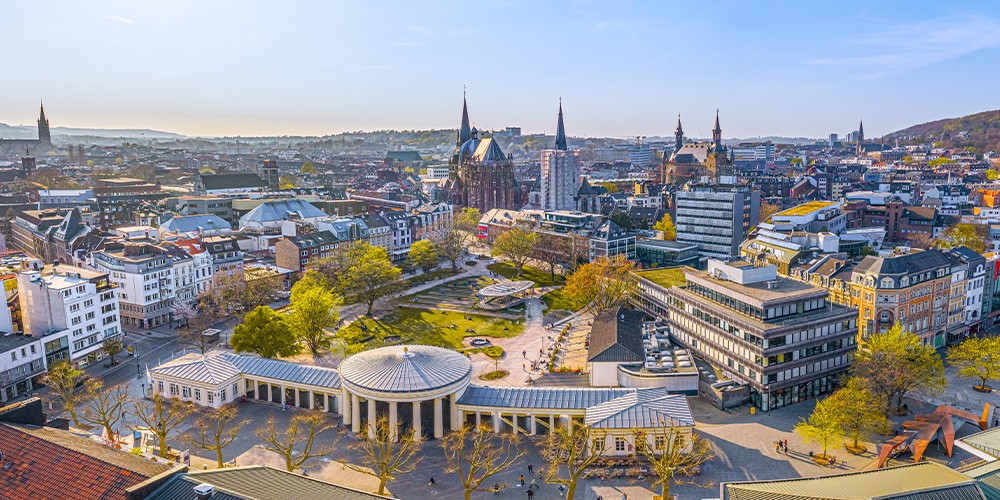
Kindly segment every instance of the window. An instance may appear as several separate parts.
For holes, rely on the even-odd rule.
[[[622,437],[615,437],[614,444],[616,452],[622,452],[627,451],[627,442],[626,438]]]
[[[208,391],[207,394],[207,402],[210,404],[214,404],[214,393],[210,391]]]
[[[227,393],[226,389],[222,389],[220,392],[220,400],[221,402],[225,402],[227,399]]]
[[[234,395],[234,399],[238,394],[239,392],[238,389],[238,384],[236,383],[235,382],[232,386],[232,394]]]
[[[185,386],[183,387],[182,388],[182,396],[185,398],[190,398],[191,394],[190,392],[190,388],[186,386]]]
[[[164,389],[164,385],[162,381],[159,381],[157,382],[158,386],[158,391],[159,393],[163,393]]]
[[[666,436],[662,435],[656,435],[654,438],[654,450],[664,451],[666,444]]]
[[[171,396],[177,396],[178,394],[178,386],[175,384],[171,383],[169,386],[169,392]]]
[[[201,391],[199,388],[195,388],[194,390],[194,394],[195,400],[199,401],[200,403],[201,399]]]

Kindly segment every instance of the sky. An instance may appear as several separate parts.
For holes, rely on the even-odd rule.
[[[569,136],[671,136],[680,113],[687,136],[707,137],[718,108],[724,137],[781,136],[823,137],[855,130],[863,117],[867,136],[875,136],[926,121],[1000,108],[1000,3],[952,1],[737,2],[488,0],[456,2],[440,1],[158,0],[10,0],[0,3],[0,123],[33,125],[41,98],[53,126],[104,128],[148,128],[192,135],[320,135],[359,130],[456,128],[459,122],[463,87],[467,89],[471,120],[480,130],[519,126],[526,132],[554,133],[558,103],[561,96]]]

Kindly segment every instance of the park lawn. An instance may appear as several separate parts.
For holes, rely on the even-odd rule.
[[[556,275],[554,280],[548,271],[531,267],[525,266],[521,277],[516,277],[516,267],[508,263],[495,263],[489,265],[488,269],[508,279],[526,280],[530,280],[536,283],[536,285],[541,287],[562,285],[565,281],[564,277],[560,275]]]
[[[362,338],[372,337],[374,327],[378,327],[378,337],[398,336],[401,341],[395,343],[403,343],[431,345],[455,349],[463,348],[462,341],[466,336],[510,337],[518,336],[524,329],[523,321],[513,325],[508,319],[457,312],[401,307],[387,314],[380,319],[360,318],[347,327],[349,337]],[[380,347],[383,343],[376,338],[368,341],[366,348]],[[362,331],[359,321],[363,321],[369,328],[367,334]],[[466,328],[471,328],[476,333],[466,333]],[[453,323],[457,328],[450,328]],[[471,317],[471,321],[464,318]],[[506,326],[508,330],[502,330]]]
[[[542,296],[541,299],[547,306],[547,311],[562,310],[575,311],[581,308],[583,306],[576,301],[572,299],[564,292],[565,288],[559,288],[559,289],[551,291]]]

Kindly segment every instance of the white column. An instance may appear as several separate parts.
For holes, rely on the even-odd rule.
[[[308,408],[311,410],[316,409],[314,408],[315,404],[315,396],[314,392],[310,390],[309,392],[308,390]]]
[[[451,417],[450,422],[450,427],[452,431],[457,430],[460,426],[460,413],[457,407],[457,393],[453,393],[449,396],[450,408],[450,413]]]
[[[501,421],[501,413],[498,411],[493,413],[492,418],[493,416],[494,432],[498,434],[500,433]]]
[[[412,420],[413,432],[413,436],[415,441],[420,441],[422,438],[421,411],[421,403],[418,401],[414,401],[412,404],[413,409],[412,410],[413,416]]]
[[[482,416],[480,411],[476,411],[475,414],[475,423],[477,428],[481,426],[482,424]]]
[[[512,433],[513,435],[517,435],[519,431],[518,420],[518,415],[515,411],[511,416]]]
[[[398,402],[392,401],[389,404],[389,415],[390,437],[391,441],[395,442],[399,440],[397,434],[398,430],[397,426],[398,422],[397,403]]]
[[[434,398],[434,438],[443,438],[443,407],[441,398]]]
[[[339,412],[342,416],[343,421],[345,425],[351,424],[351,411],[350,406],[351,396],[348,392],[346,388],[342,388],[341,393],[340,401]]]
[[[351,416],[350,420],[352,432],[356,433],[360,432],[360,401],[358,396],[350,392],[351,410]]]
[[[572,416],[568,415],[564,415],[563,418],[565,418],[566,427],[566,431],[571,434],[573,429],[572,426],[573,425]]]
[[[550,414],[549,417],[549,427],[548,431],[550,434],[554,433],[555,429],[555,419],[554,414]]]
[[[369,439],[375,439],[376,427],[377,421],[376,406],[377,404],[375,400],[368,398],[367,401],[367,415],[368,433]]]
[[[295,405],[296,407],[300,407],[300,392],[298,388],[293,388],[294,392],[294,399]]]
[[[331,408],[331,402],[330,398],[331,398],[330,394],[324,392],[323,397],[323,403],[324,411],[329,412]],[[335,404],[335,400],[334,398],[334,402]]]
[[[528,417],[529,434],[531,435],[535,435],[537,431],[536,422],[536,418],[534,414],[530,414]]]
[[[286,391],[285,386],[282,385],[278,387],[280,387],[281,398],[281,402],[284,406],[285,405],[287,404],[286,399]]]

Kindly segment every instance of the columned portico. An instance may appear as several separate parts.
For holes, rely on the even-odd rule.
[[[442,438],[444,433],[443,428],[442,402],[441,398],[434,398],[434,438]]]
[[[422,440],[421,411],[421,401],[414,401],[412,404],[412,420],[413,438],[416,442]]]
[[[350,395],[351,401],[351,424],[352,432],[356,433],[360,432],[361,417],[360,416],[360,401],[358,396],[352,394]]]

